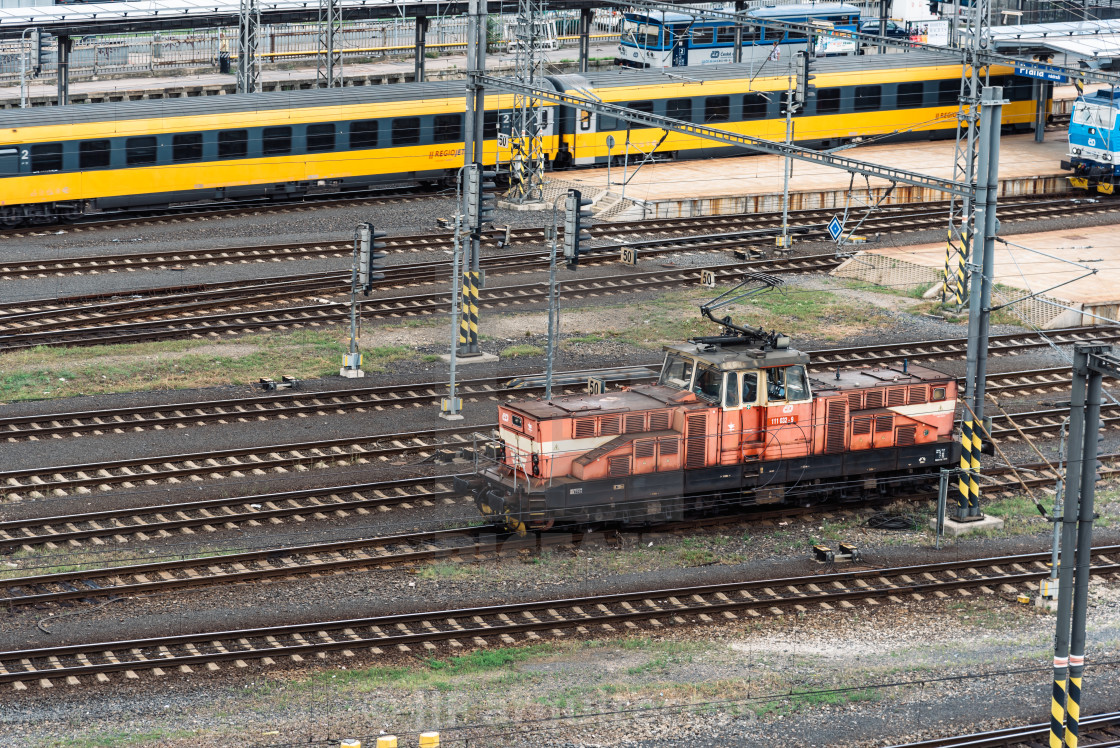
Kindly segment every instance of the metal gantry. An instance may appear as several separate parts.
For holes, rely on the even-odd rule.
[[[317,72],[317,87],[322,88],[342,87],[343,83],[342,68],[343,64],[341,51],[342,29],[342,10],[340,0],[319,0]]]
[[[259,0],[241,0],[240,4],[238,48],[237,87],[239,93],[261,92],[261,88],[259,51],[260,9]]]
[[[543,142],[543,103],[530,93],[521,92],[514,95],[510,133],[510,188],[507,197],[517,203],[540,202],[543,198],[543,176],[546,163]],[[519,0],[518,13],[514,27],[512,42],[515,54],[514,79],[531,87],[543,79],[543,58],[539,56],[545,7],[545,0]]]
[[[960,51],[963,55],[954,154],[954,179],[965,184],[976,185],[977,135],[982,66],[987,79],[987,70],[981,61],[982,44],[986,41],[986,32],[990,25],[990,0],[974,0],[967,9],[963,33],[967,42]],[[943,302],[963,306],[967,297],[966,265],[969,257],[973,218],[971,199],[967,196],[959,198],[953,196],[950,200],[949,223],[947,234],[946,255],[941,298]]]

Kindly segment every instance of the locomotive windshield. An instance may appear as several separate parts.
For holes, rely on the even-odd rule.
[[[677,356],[669,355],[666,359],[659,380],[659,385],[685,390],[690,388],[694,365],[694,361]]]
[[[1079,101],[1071,118],[1074,124],[1086,125],[1100,128],[1104,130],[1112,130],[1116,111],[1110,106],[1102,106]]]

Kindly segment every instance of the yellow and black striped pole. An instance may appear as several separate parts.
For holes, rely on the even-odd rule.
[[[961,444],[960,471],[958,481],[959,498],[958,503],[958,518],[962,519],[968,516],[970,507],[978,506],[979,494],[978,478],[979,462],[979,439],[974,430],[974,423],[970,415],[961,421]]]
[[[1069,658],[1054,656],[1054,676],[1052,690],[1052,698],[1050,726],[1049,748],[1063,748],[1065,731],[1066,681],[1066,668]]]
[[[1082,678],[1084,667],[1084,657],[1071,654],[1069,660],[1069,676],[1066,705],[1065,741],[1067,748],[1077,748],[1079,736],[1080,707]]]
[[[462,309],[460,323],[459,345],[461,354],[473,354],[479,352],[478,337],[478,311],[479,277],[478,271],[469,271],[464,273],[463,280]]]

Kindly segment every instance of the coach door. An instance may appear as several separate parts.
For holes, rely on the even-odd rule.
[[[811,448],[813,431],[812,416],[812,398],[804,365],[789,366],[769,368],[761,371],[761,388],[760,397],[764,399],[765,420],[763,424],[766,434],[765,439],[764,460],[789,459],[809,455]]]
[[[758,406],[758,371],[725,372],[723,386],[720,437],[720,464],[735,464],[742,460],[758,459],[764,444],[764,433],[760,426],[762,411]]]

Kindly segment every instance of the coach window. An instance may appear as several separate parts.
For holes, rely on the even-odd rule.
[[[484,112],[483,125],[483,139],[496,139],[498,132],[498,112]]]
[[[938,91],[937,104],[941,106],[951,105],[955,106],[959,104],[960,90],[960,84],[959,80],[954,79],[952,80],[943,80],[938,82]]]
[[[855,94],[854,107],[856,111],[872,111],[880,109],[881,97],[881,86],[861,86],[855,88]]]
[[[218,159],[231,159],[245,157],[248,152],[248,135],[246,130],[230,130],[218,132]]]
[[[730,99],[726,96],[718,96],[705,98],[704,121],[707,123],[730,121]]]
[[[901,109],[912,108],[918,108],[923,105],[924,91],[924,83],[920,82],[911,82],[909,83],[902,83],[898,85],[896,98],[897,102],[897,108]]]
[[[44,144],[32,145],[30,149],[30,162],[31,172],[35,173],[57,171],[61,171],[63,167],[63,148],[61,143]]]
[[[739,372],[730,372],[725,374],[725,379],[723,401],[724,408],[734,408],[740,406],[739,397],[739,388],[738,386]]]
[[[689,99],[672,99],[667,101],[666,110],[666,116],[670,118],[692,123],[692,101]]]
[[[157,138],[153,136],[130,138],[126,139],[126,164],[130,166],[155,164],[157,160]]]
[[[307,126],[307,148],[308,152],[324,152],[333,151],[335,147],[335,128],[334,124],[315,124]]]
[[[597,115],[598,121],[598,131],[601,132],[620,129],[619,121],[615,118],[611,116],[603,114]]]
[[[766,119],[769,107],[769,100],[763,94],[744,94],[742,110],[742,119],[747,120]]]
[[[263,155],[274,155],[289,154],[292,149],[292,127],[274,127],[264,129],[262,135]]]
[[[79,165],[81,169],[90,169],[108,167],[110,163],[111,153],[111,144],[109,140],[93,140],[91,141],[82,141],[79,145]]]
[[[202,159],[203,155],[203,137],[201,133],[186,133],[172,136],[172,158],[174,162],[178,162],[197,161]]]
[[[436,115],[434,119],[434,142],[439,143],[444,143],[455,142],[463,140],[462,131],[462,115],[458,114],[451,114],[449,115]]]
[[[735,40],[735,28],[732,26],[726,26],[717,28],[716,37],[717,44],[734,44]]]
[[[833,114],[838,113],[841,108],[841,92],[839,88],[827,88],[823,89],[818,89],[816,99],[816,114],[820,115]]]
[[[711,27],[707,27],[692,30],[692,46],[707,45],[713,44],[715,39],[715,29]]]
[[[349,144],[351,149],[362,149],[373,148],[378,145],[378,120],[366,120],[360,121],[352,122],[350,126],[350,137]]]
[[[392,121],[392,141],[393,145],[412,145],[419,144],[420,140],[420,118],[412,117],[407,118],[397,118]]]

